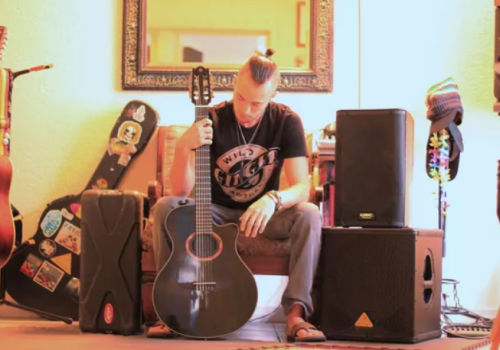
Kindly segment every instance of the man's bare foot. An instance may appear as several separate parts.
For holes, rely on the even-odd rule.
[[[303,307],[300,305],[294,305],[291,311],[287,317],[287,322],[285,330],[287,337],[288,341],[295,342],[317,342],[326,341],[324,334],[311,324],[307,322],[302,318],[303,312]]]
[[[160,321],[158,320],[154,325],[146,329],[146,336],[149,338],[171,338],[175,336],[175,334],[171,331],[169,327],[165,325]]]

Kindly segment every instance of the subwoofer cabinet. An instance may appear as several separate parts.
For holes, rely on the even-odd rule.
[[[440,319],[442,270],[442,231],[431,229],[399,228],[323,228],[322,238],[321,291],[322,306],[321,311],[321,329],[328,339],[339,340],[414,343],[441,337]]]

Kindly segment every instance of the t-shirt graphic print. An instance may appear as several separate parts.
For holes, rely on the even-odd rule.
[[[286,158],[307,156],[307,151],[303,126],[299,117],[285,105],[273,102],[268,105],[262,118],[261,123],[249,128],[238,125],[234,114],[232,101],[221,103],[211,108],[210,118],[213,122],[213,143],[210,147],[211,171],[212,203],[217,204],[231,208],[244,210],[268,191],[279,189],[281,171]],[[246,141],[253,139],[248,145]]]
[[[236,202],[247,202],[253,200],[263,193],[266,186],[273,172],[278,165],[278,148],[271,149],[269,150],[259,145],[253,144],[238,146],[225,153],[216,160],[217,167],[214,172],[215,178],[224,193]]]

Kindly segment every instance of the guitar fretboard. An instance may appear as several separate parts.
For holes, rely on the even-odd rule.
[[[210,145],[204,145],[195,149],[195,196],[196,218],[196,232],[200,234],[212,234],[211,200],[211,185],[210,162]],[[197,104],[195,107],[195,120],[198,121],[207,118],[209,114],[209,107],[207,106]]]

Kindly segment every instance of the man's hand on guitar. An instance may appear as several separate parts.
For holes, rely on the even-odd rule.
[[[212,120],[206,118],[194,123],[180,138],[178,142],[178,147],[193,150],[203,145],[208,144],[208,145],[212,144],[213,135]]]
[[[241,223],[240,230],[244,233],[246,237],[256,237],[257,233],[262,234],[269,220],[275,212],[276,204],[269,196],[265,195],[251,205],[240,218]]]

